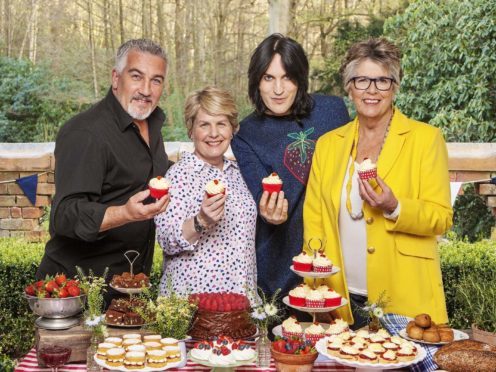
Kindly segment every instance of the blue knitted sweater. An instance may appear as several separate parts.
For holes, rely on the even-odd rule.
[[[256,245],[258,284],[267,295],[272,295],[278,288],[282,289],[281,295],[285,295],[301,281],[289,268],[292,263],[292,257],[300,253],[303,246],[303,227],[302,214],[305,191],[316,141],[321,135],[350,121],[344,102],[341,98],[330,96],[312,95],[314,106],[309,116],[298,122],[287,117],[259,116],[253,113],[241,122],[239,131],[235,136],[231,145],[246,183],[258,205],[263,191],[261,181],[272,172],[277,172],[283,181],[283,189],[289,205],[287,222],[276,226],[264,222],[259,216],[257,220]]]

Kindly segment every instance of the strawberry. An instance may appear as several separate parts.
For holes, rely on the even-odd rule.
[[[284,353],[286,352],[285,348],[286,342],[282,339],[278,339],[272,343],[273,348],[277,351]]]
[[[79,287],[75,286],[66,287],[70,297],[76,297],[80,295],[80,291]]]
[[[79,282],[76,280],[72,279],[68,281],[67,281],[66,285],[67,287],[74,286],[78,287],[79,286]]]
[[[39,289],[43,287],[44,285],[44,281],[42,280],[38,280],[40,281],[35,282],[35,284],[34,284],[37,290],[38,289]]]
[[[50,293],[53,293],[57,288],[58,290],[59,286],[55,281],[56,280],[51,280],[47,282],[45,286],[45,290]]]
[[[58,297],[60,298],[64,298],[69,297],[69,293],[68,289],[64,287],[65,288],[61,288],[58,292]]]
[[[314,128],[312,127],[304,131],[289,133],[287,136],[295,140],[287,146],[284,153],[283,162],[285,166],[293,175],[298,181],[305,185],[306,185],[310,171],[312,158],[315,147],[315,140],[308,139],[308,136],[314,132]]]
[[[64,285],[65,284],[67,280],[66,275],[62,273],[63,274],[57,274],[55,277],[55,281],[60,287]]]
[[[223,346],[220,348],[222,355],[224,355],[225,356],[230,354],[230,350],[225,346]]]
[[[34,296],[36,295],[36,290],[34,286],[33,285],[29,285],[25,287],[25,292],[27,295]]]

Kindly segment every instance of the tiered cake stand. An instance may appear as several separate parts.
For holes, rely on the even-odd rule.
[[[313,317],[314,323],[316,319],[316,313],[330,312],[341,307],[346,305],[349,302],[343,297],[341,298],[341,302],[339,306],[317,308],[309,307],[305,307],[297,306],[290,304],[288,295],[283,298],[283,303],[288,306],[292,308],[296,309],[300,311],[311,313]],[[317,279],[327,278],[340,272],[340,268],[333,265],[331,272],[307,272],[295,270],[293,265],[291,265],[290,268],[294,273],[303,278],[313,278],[312,289],[316,289],[316,283]],[[313,252],[314,259],[323,249],[324,243],[322,239],[316,239],[320,244],[318,249],[313,249],[311,246],[312,241],[317,238],[311,238],[308,244],[309,247]]]
[[[117,287],[110,284],[109,286],[113,289],[121,293],[128,294],[131,300],[133,295],[141,293],[145,288],[129,288]],[[133,265],[136,260],[140,255],[138,251],[134,250],[127,250],[124,254],[130,265],[130,275],[134,275],[133,269]],[[107,323],[107,326],[121,328],[138,328],[143,326],[141,325],[118,325]],[[132,260],[127,254],[136,254]]]

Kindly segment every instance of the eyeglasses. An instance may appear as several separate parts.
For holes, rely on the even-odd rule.
[[[372,82],[374,82],[376,89],[382,91],[387,91],[391,89],[392,84],[396,82],[394,78],[386,77],[371,78],[364,76],[358,76],[350,79],[347,83],[353,81],[355,88],[359,90],[367,90],[370,86]]]

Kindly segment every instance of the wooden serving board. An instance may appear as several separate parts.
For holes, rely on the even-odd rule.
[[[87,350],[90,345],[91,333],[90,331],[86,330],[80,325],[79,325],[72,328],[64,330],[48,330],[36,327],[35,338],[35,344],[37,351],[39,343],[46,343],[70,347],[72,350],[69,362],[86,362]],[[142,336],[153,333],[147,330],[142,330],[138,328],[117,328],[107,327],[108,337],[118,337],[127,333],[140,333]],[[39,365],[43,367],[45,365],[38,359]]]

